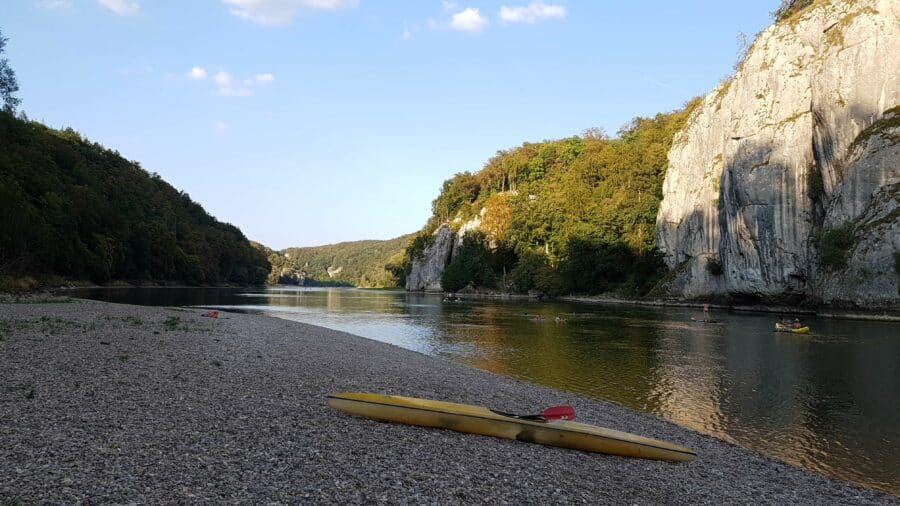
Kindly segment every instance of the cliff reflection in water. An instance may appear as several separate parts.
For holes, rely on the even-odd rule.
[[[182,304],[261,313],[346,331],[431,355],[444,357],[505,375],[654,413],[676,422],[802,466],[900,495],[900,368],[900,342],[897,323],[809,319],[814,335],[804,336],[772,332],[775,315],[726,313],[715,314],[722,324],[699,324],[690,322],[691,310],[492,300],[443,302],[440,296],[388,291],[292,288],[253,292],[195,290],[191,296],[165,289],[158,305]],[[113,293],[94,290],[82,296],[125,302],[153,303],[154,296],[119,290]],[[566,320],[555,324],[557,314]]]

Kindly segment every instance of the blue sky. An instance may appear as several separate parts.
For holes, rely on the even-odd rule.
[[[477,171],[494,152],[531,141],[570,136],[590,127],[602,127],[612,134],[631,117],[676,109],[693,96],[708,92],[731,68],[736,58],[738,32],[754,34],[766,26],[778,0],[746,2],[646,0],[641,2],[570,0],[477,0],[450,2],[419,0],[3,0],[0,28],[9,39],[6,54],[19,79],[22,107],[30,117],[56,127],[71,126],[187,192],[217,218],[239,226],[247,236],[277,249],[363,239],[385,239],[420,229],[442,182],[458,171]]]

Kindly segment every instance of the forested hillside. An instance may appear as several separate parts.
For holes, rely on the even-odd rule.
[[[135,162],[125,160],[118,153],[86,140],[72,129],[54,130],[39,123],[18,118],[7,111],[0,115],[0,276],[54,276],[100,283],[115,280],[200,284],[258,284],[265,281],[269,266],[264,253],[251,246],[240,230],[211,216],[186,193],[178,191],[155,174],[148,173]]]
[[[386,240],[367,240],[312,247],[290,248],[280,251],[269,251],[269,258],[273,268],[267,281],[271,284],[281,283],[292,284],[301,283],[308,286],[353,286],[369,288],[395,287],[402,284],[403,278],[401,266],[404,252],[415,234],[409,234],[397,238]]]
[[[634,294],[646,292],[665,271],[655,246],[655,224],[667,162],[666,155],[676,134],[698,102],[695,98],[681,110],[633,120],[612,139],[599,131],[588,131],[583,136],[533,143],[496,153],[478,173],[463,172],[446,181],[433,204],[433,215],[406,252],[404,268],[408,274],[434,239],[432,233],[443,223],[449,223],[454,230],[471,229],[456,249],[440,280],[444,289],[454,291],[467,286],[524,292],[534,289],[548,294],[605,292],[611,289]]]

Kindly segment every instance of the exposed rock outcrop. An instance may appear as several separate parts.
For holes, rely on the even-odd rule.
[[[442,291],[441,280],[443,272],[456,255],[464,239],[466,233],[479,230],[486,210],[482,209],[478,215],[466,221],[459,217],[454,221],[454,225],[458,227],[455,233],[449,224],[443,223],[434,233],[434,242],[426,248],[421,257],[413,260],[410,274],[407,278],[406,289],[410,291]]]
[[[837,305],[849,303],[865,307],[889,305],[896,302],[900,295],[900,108],[896,108],[863,132],[854,144],[853,155],[843,170],[844,183],[837,188],[827,210],[824,230],[830,230],[849,225],[853,237],[845,268],[832,272],[826,268],[817,281],[817,292],[824,302]]]
[[[821,1],[789,19],[776,23],[759,35],[733,77],[710,93],[674,140],[657,221],[657,241],[670,267],[678,269],[678,278],[669,283],[673,294],[688,297],[722,294],[766,297],[792,295],[838,303],[897,302],[896,273],[892,268],[873,274],[874,278],[864,281],[850,272],[893,254],[887,250],[896,247],[897,214],[861,235],[845,273],[826,273],[818,264],[815,235],[830,224],[857,220],[878,220],[891,216],[891,192],[887,188],[898,176],[900,161],[891,137],[880,136],[852,146],[860,133],[900,103],[900,3],[895,0],[864,0],[852,1]],[[873,293],[895,286],[887,298]],[[875,246],[875,233],[885,235]],[[832,283],[845,284],[834,290]]]
[[[441,277],[451,257],[455,241],[455,235],[448,224],[443,224],[433,233],[433,242],[426,248],[420,257],[412,260],[411,270],[406,282],[406,291],[441,291]]]

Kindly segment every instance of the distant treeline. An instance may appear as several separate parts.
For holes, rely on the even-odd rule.
[[[113,151],[88,141],[73,129],[55,130],[5,111],[0,113],[0,275],[53,275],[102,283],[112,280],[144,281],[192,284],[262,284],[270,270],[265,253],[253,247],[238,228],[216,220],[186,194]]]
[[[352,286],[368,288],[381,288],[402,286],[404,279],[401,266],[405,249],[413,238],[414,233],[387,240],[366,240],[311,247],[288,248],[281,251],[267,251],[272,268],[268,280],[270,284],[294,284],[302,282],[305,286]]]
[[[453,292],[468,287],[518,292],[538,291],[546,294],[620,292],[630,294],[645,294],[666,271],[656,247],[655,224],[667,162],[667,154],[676,135],[700,100],[695,98],[680,110],[632,120],[613,139],[596,129],[571,138],[533,143],[499,152],[477,173],[463,172],[446,181],[432,206],[433,215],[405,253],[403,267],[408,274],[413,258],[419,257],[432,240],[431,234],[442,223],[449,222],[455,229],[477,215],[482,215],[478,232],[469,234],[442,276],[442,287]]]

